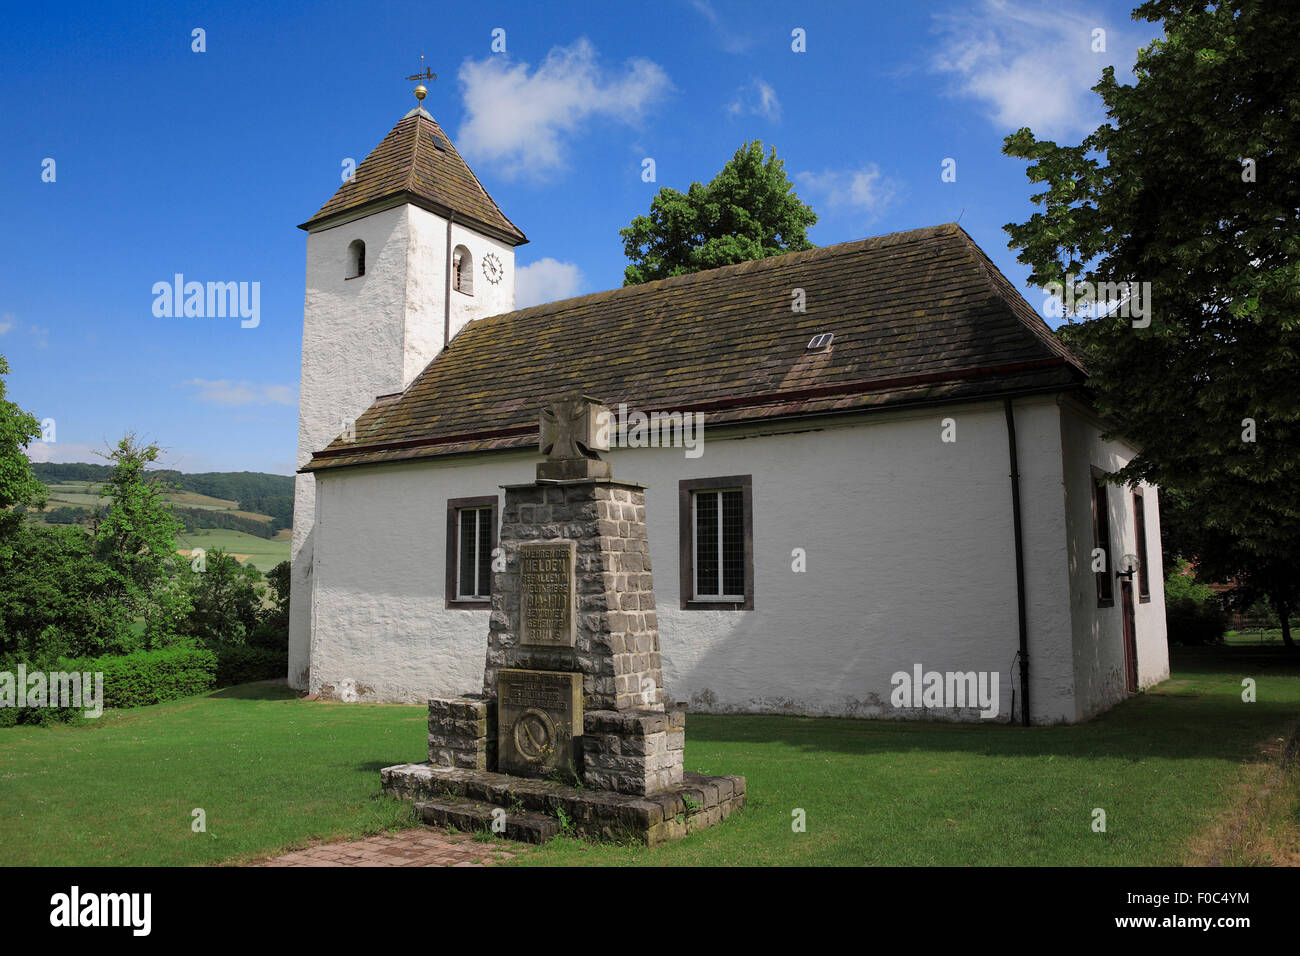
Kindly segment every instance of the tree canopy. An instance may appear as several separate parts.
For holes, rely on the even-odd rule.
[[[805,233],[818,220],[813,210],[798,198],[773,147],[766,157],[760,140],[744,144],[708,185],[693,182],[686,193],[664,186],[653,199],[649,215],[636,216],[629,227],[619,230],[630,265],[625,268],[625,286],[814,247]]]
[[[165,646],[182,640],[185,620],[191,609],[189,593],[173,583],[178,562],[176,537],[183,527],[166,502],[163,482],[146,472],[146,466],[157,460],[161,450],[156,444],[144,445],[129,433],[106,455],[115,465],[100,493],[111,502],[95,533],[96,554],[125,582],[120,597],[135,614],[145,620],[145,649]]]
[[[0,354],[0,509],[7,509],[19,505],[42,508],[46,498],[44,485],[34,476],[24,449],[41,435],[40,424],[35,415],[22,409],[15,403],[6,398],[6,386],[4,378],[11,370],[4,356]]]
[[[1134,10],[1134,19],[1163,22],[1164,36],[1137,53],[1133,84],[1120,83],[1109,66],[1094,89],[1105,105],[1108,121],[1076,145],[1057,145],[1023,128],[1005,140],[1004,153],[1029,161],[1028,179],[1047,187],[1031,199],[1043,209],[1025,222],[1005,226],[1034,283],[1149,282],[1149,324],[1115,312],[1076,323],[1063,336],[1086,360],[1099,411],[1141,450],[1115,477],[1125,481],[1149,480],[1185,494],[1210,540],[1230,541],[1242,570],[1258,581],[1300,576],[1300,345],[1300,49],[1297,20],[1263,0],[1235,0],[1214,4],[1153,0]],[[1222,561],[1205,562],[1222,573]]]

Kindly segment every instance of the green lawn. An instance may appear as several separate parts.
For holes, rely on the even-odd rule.
[[[245,859],[307,842],[376,832],[413,821],[408,807],[378,794],[378,770],[390,763],[421,759],[427,718],[415,707],[302,703],[283,686],[263,682],[139,709],[107,712],[103,718],[77,726],[0,729],[0,863],[11,865],[180,865]],[[205,809],[207,833],[192,833],[192,809]]]
[[[1217,819],[1229,802],[1243,762],[1258,759],[1261,742],[1294,730],[1300,711],[1300,661],[1280,662],[1278,653],[1183,652],[1173,679],[1084,725],[1030,728],[763,717],[687,718],[687,770],[747,775],[750,798],[745,811],[722,826],[660,849],[594,846],[566,838],[519,859],[518,865],[593,864],[708,865],[740,863],[830,865],[1153,865],[1189,863],[1190,842]],[[1240,681],[1245,675],[1257,679],[1258,702],[1242,703]],[[1106,833],[1091,831],[1093,808],[1106,810]],[[792,810],[806,810],[807,832],[792,832]]]
[[[1294,731],[1300,708],[1300,665],[1268,648],[1183,651],[1172,680],[1083,726],[1041,728],[693,714],[687,721],[687,769],[748,777],[749,805],[721,826],[662,848],[594,845],[563,838],[522,856],[517,865],[562,864],[1056,864],[1067,865],[1174,864],[1204,860],[1206,834],[1241,811],[1242,796],[1268,769],[1261,752]],[[107,716],[84,726],[0,730],[0,863],[183,864],[247,859],[309,842],[410,824],[405,808],[378,795],[379,767],[422,758],[425,713],[421,707],[339,704],[285,699],[284,689],[262,684]],[[1300,793],[1293,779],[1281,790],[1292,802],[1265,808],[1263,827],[1294,837]],[[190,810],[207,809],[208,834],[190,833]],[[1242,703],[1240,681],[1246,675],[1257,680],[1257,703]],[[1107,833],[1092,832],[1093,808],[1106,810]],[[807,832],[790,829],[794,809],[806,811]],[[1260,862],[1255,858],[1229,854],[1227,862]]]
[[[1234,647],[1271,645],[1279,647],[1283,646],[1282,631],[1278,629],[1251,628],[1239,631],[1231,630],[1227,631],[1224,637],[1224,644]],[[1298,638],[1293,627],[1293,641]]]
[[[245,560],[265,574],[279,563],[290,558],[291,544],[289,538],[264,539],[237,530],[221,529],[202,529],[183,534],[177,538],[177,548],[187,550],[200,547],[209,550],[220,548],[233,554],[250,556]]]

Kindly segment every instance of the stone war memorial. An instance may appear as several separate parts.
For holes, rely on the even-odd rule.
[[[608,408],[576,393],[544,407],[540,416],[540,462],[534,483],[506,486],[500,533],[504,570],[495,573],[482,693],[429,700],[428,762],[387,767],[381,773],[384,792],[414,801],[425,823],[495,831],[513,839],[541,842],[562,831],[592,839],[637,840],[654,846],[716,824],[745,805],[745,778],[737,775],[707,776],[683,771],[686,707],[667,703],[663,686],[653,582],[645,519],[645,486],[615,478],[596,452],[608,450]]]

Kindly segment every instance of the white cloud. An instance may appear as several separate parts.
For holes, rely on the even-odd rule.
[[[781,105],[773,87],[761,79],[755,79],[752,83],[738,90],[736,99],[726,107],[728,112],[733,115],[749,114],[758,115],[774,122],[779,121],[781,114]]]
[[[884,176],[877,164],[867,163],[855,169],[825,170],[819,173],[805,171],[796,173],[795,178],[801,187],[802,197],[821,217],[850,215],[869,220],[875,218],[891,201],[896,191],[894,183]]]
[[[41,327],[33,324],[27,327],[26,331],[31,338],[33,346],[37,348],[48,348],[48,343],[49,327]],[[16,314],[12,312],[5,312],[0,317],[0,336],[4,336],[12,330],[19,329],[21,324]]]
[[[298,400],[297,390],[294,386],[256,384],[248,381],[233,382],[229,380],[207,380],[195,378],[180,384],[197,389],[194,397],[204,403],[228,407],[277,404],[295,406]]]
[[[692,7],[711,24],[718,36],[724,51],[735,54],[747,51],[753,44],[753,39],[750,35],[738,32],[730,25],[726,23],[707,0],[691,0]]]
[[[518,268],[516,272],[516,309],[572,297],[577,294],[583,282],[583,275],[575,264],[546,257],[528,265]]]
[[[934,15],[935,27],[942,39],[930,65],[933,70],[953,77],[952,93],[984,102],[993,122],[1008,132],[1029,125],[1039,137],[1059,138],[1091,132],[1105,117],[1099,98],[1091,91],[1106,64],[1114,64],[1120,76],[1130,68],[1135,49],[1150,39],[1131,27],[1119,28],[1097,13],[1054,5],[1040,6],[1008,0],[981,0],[974,8]],[[1105,29],[1106,52],[1093,52],[1094,29]]]
[[[621,76],[601,69],[594,47],[584,37],[567,47],[555,47],[531,74],[527,63],[512,63],[503,55],[492,55],[481,61],[466,60],[459,70],[467,116],[458,133],[457,144],[466,154],[484,158],[498,165],[508,175],[530,174],[537,177],[565,165],[563,137],[576,133],[589,119],[602,118],[634,123],[646,107],[662,97],[672,88],[664,69],[647,59],[629,59]]]
[[[26,447],[26,455],[30,461],[40,463],[48,462],[65,463],[88,462],[98,462],[97,452],[103,452],[103,445],[97,448],[90,445],[77,443],[56,443],[34,442]]]

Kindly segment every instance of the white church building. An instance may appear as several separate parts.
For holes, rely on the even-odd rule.
[[[576,390],[628,415],[703,416],[698,448],[626,446],[604,453],[618,479],[643,483],[666,697],[699,711],[1050,722],[1082,721],[1168,675],[1157,488],[1105,483],[1136,451],[1122,440],[1109,440],[1090,406],[1084,368],[962,229],[951,224],[830,246],[515,310],[515,248],[527,240],[485,191],[433,118],[420,107],[405,116],[304,228],[308,233],[289,655],[290,685],[344,700],[411,703],[482,689],[502,486],[534,481],[541,407]],[[976,678],[995,695],[990,708],[973,699]]]

